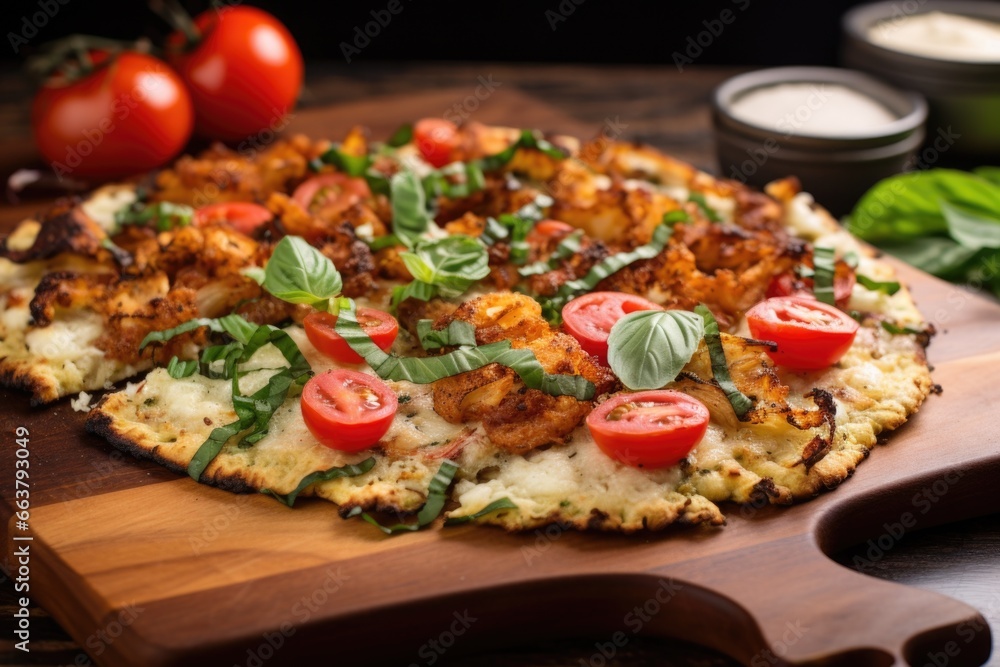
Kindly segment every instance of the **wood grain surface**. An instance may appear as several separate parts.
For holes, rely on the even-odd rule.
[[[930,348],[936,380],[945,387],[839,490],[793,508],[728,507],[729,525],[722,530],[674,530],[635,537],[565,533],[552,529],[518,536],[470,526],[388,538],[359,522],[342,522],[328,504],[312,501],[293,511],[261,496],[233,496],[123,456],[80,430],[81,417],[64,402],[45,412],[30,409],[24,397],[5,394],[0,426],[4,469],[12,469],[12,429],[27,424],[32,432],[32,592],[99,664],[297,664],[336,656],[350,664],[426,664],[499,647],[567,637],[599,637],[589,664],[625,648],[633,637],[677,637],[717,648],[744,664],[919,665],[940,654],[952,665],[981,665],[989,655],[990,633],[980,612],[940,595],[866,577],[834,563],[824,554],[871,539],[877,548],[864,556],[877,568],[909,533],[937,524],[1000,511],[994,484],[1000,469],[1000,437],[990,419],[1000,396],[993,377],[1000,364],[1000,307],[956,287],[900,267],[925,313],[946,330]],[[398,96],[297,115],[295,126],[315,136],[335,136],[360,121],[384,136],[402,120],[441,113],[469,92],[466,88]],[[586,136],[600,129],[507,87],[476,111],[484,122],[517,122]],[[0,479],[5,538],[11,534],[12,478]]]

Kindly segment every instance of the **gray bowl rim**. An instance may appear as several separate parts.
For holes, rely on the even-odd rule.
[[[870,41],[867,34],[867,29],[880,21],[894,18],[900,6],[899,0],[883,0],[850,8],[842,17],[841,22],[845,35],[881,56],[908,62],[917,67],[931,67],[944,76],[954,73],[985,74],[1000,71],[1000,61],[969,61],[945,59],[892,49]],[[980,0],[921,0],[917,10],[906,15],[911,16],[938,11],[1000,22],[1000,3]]]
[[[870,145],[892,143],[904,139],[915,131],[922,128],[927,118],[928,108],[923,96],[915,92],[898,89],[862,71],[840,68],[791,66],[755,70],[734,76],[717,86],[712,96],[712,104],[716,116],[723,124],[759,139],[782,136],[786,142],[804,147],[808,144],[820,149],[837,149],[854,150]],[[904,100],[910,104],[910,110],[895,121],[870,131],[836,136],[811,134],[803,132],[783,133],[777,130],[743,120],[732,115],[729,106],[734,97],[754,89],[778,85],[783,83],[822,83],[841,84],[868,95],[891,108],[886,99]]]

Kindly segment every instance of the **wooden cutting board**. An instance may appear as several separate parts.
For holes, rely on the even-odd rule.
[[[840,488],[794,508],[724,506],[730,522],[721,529],[671,529],[659,534],[625,536],[563,532],[554,527],[518,535],[468,526],[387,537],[360,521],[341,521],[329,503],[305,500],[294,511],[265,496],[228,494],[122,454],[82,431],[82,417],[64,401],[47,410],[31,409],[25,396],[6,392],[0,413],[2,521],[9,569],[18,563],[13,552],[27,543],[30,549],[30,592],[101,665],[297,665],[309,663],[430,665],[467,652],[563,637],[603,637],[590,664],[601,665],[636,633],[680,638],[716,648],[749,665],[863,665],[918,664],[981,665],[990,653],[990,631],[979,612],[947,597],[866,577],[837,565],[824,554],[871,539],[866,557],[874,563],[908,531],[1000,510],[1000,432],[994,419],[1000,400],[1000,306],[901,265],[923,312],[943,330],[930,348],[935,380],[944,387]],[[403,120],[444,113],[471,93],[458,89],[299,113],[289,130],[336,138],[358,121],[383,137]],[[516,91],[501,89],[481,104],[472,117],[589,136],[601,129],[585,126]],[[16,528],[12,513],[16,428],[30,430],[31,514],[27,533]],[[9,224],[23,209],[3,212]]]

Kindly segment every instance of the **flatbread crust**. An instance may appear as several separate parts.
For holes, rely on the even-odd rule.
[[[624,466],[601,453],[582,424],[560,442],[518,454],[495,447],[478,421],[450,424],[435,413],[431,388],[392,382],[395,391],[410,400],[384,441],[392,446],[374,449],[376,464],[368,473],[314,484],[301,493],[337,503],[343,516],[355,507],[403,515],[420,510],[441,459],[447,455],[459,465],[447,518],[473,516],[503,497],[518,505],[475,519],[511,530],[527,530],[555,523],[566,527],[627,532],[684,524],[722,525],[725,521],[719,503],[791,503],[833,488],[849,477],[886,431],[897,428],[919,409],[932,385],[924,351],[926,336],[892,335],[880,326],[880,317],[901,325],[921,327],[924,321],[905,287],[891,297],[857,286],[849,308],[871,313],[846,356],[832,368],[804,374],[774,370],[790,389],[788,404],[803,411],[829,407],[833,418],[813,428],[794,428],[783,415],[748,424],[714,411],[708,435],[680,465],[659,471]],[[177,380],[158,368],[137,384],[105,396],[87,418],[87,428],[118,448],[183,473],[213,428],[233,420],[230,381],[195,376]],[[347,454],[321,446],[302,424],[297,397],[287,400],[274,416],[268,436],[247,449],[231,441],[205,471],[200,481],[235,492],[270,490],[284,495],[310,473],[364,460],[374,452]],[[0,297],[8,300],[0,337],[0,381],[30,390],[41,402],[95,385],[94,375],[44,360],[24,339],[25,305],[10,304],[12,290]],[[859,271],[880,281],[894,278],[893,269],[857,242],[806,195],[778,187],[772,193],[783,208],[786,227],[799,238],[859,256]],[[610,159],[637,162],[657,172],[662,187],[720,187],[712,178],[646,149],[617,153]],[[263,385],[273,370],[284,363],[272,348],[263,348],[250,364],[259,369],[240,380],[245,394]],[[318,373],[333,365],[310,345],[298,326],[287,329]],[[142,366],[98,364],[100,385],[135,374]],[[12,284],[11,271],[24,270],[0,259],[0,284]],[[87,326],[77,311],[56,321],[61,326]],[[711,201],[730,216],[733,204],[720,194]],[[827,447],[813,461],[816,438],[826,439]],[[693,359],[687,370],[702,370],[704,354]],[[744,322],[734,322],[736,333],[747,334]],[[27,279],[18,289],[30,291],[34,283]],[[601,229],[586,229],[600,237]]]

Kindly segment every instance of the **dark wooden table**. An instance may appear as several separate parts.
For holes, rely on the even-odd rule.
[[[739,69],[689,68],[680,74],[675,68],[543,66],[492,64],[311,64],[308,69],[302,107],[321,106],[387,94],[442,89],[469,89],[470,96],[485,80],[496,86],[520,89],[594,128],[595,134],[608,123],[620,129],[624,138],[647,142],[707,170],[715,171],[708,107],[709,94],[716,85]],[[996,636],[1000,631],[1000,516],[994,515],[906,535],[891,550],[871,559],[871,544],[862,544],[838,556],[838,562],[871,575],[933,590],[959,599],[979,609],[989,620]],[[582,665],[718,667],[735,665],[730,659],[693,646],[652,640],[634,641],[607,661],[599,653],[601,637],[582,638],[575,642],[516,648],[467,660],[460,664],[491,667],[536,666],[566,667]],[[15,592],[11,580],[0,576],[0,665],[89,665],[91,660],[41,608],[33,608],[31,654],[15,651],[12,639]],[[0,71],[0,144],[6,149],[0,166],[29,163],[33,157],[23,138],[28,137],[30,88],[14,71]],[[464,100],[460,96],[451,109],[442,109],[442,115],[461,116]],[[1000,657],[995,655],[989,665],[1000,666]]]

